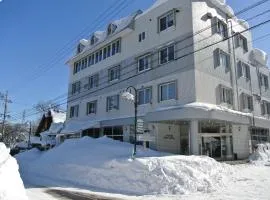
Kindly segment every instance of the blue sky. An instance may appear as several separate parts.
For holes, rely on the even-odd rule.
[[[126,0],[121,5],[121,0],[4,0],[0,1],[0,65],[1,69],[0,78],[0,92],[9,91],[10,97],[14,102],[10,107],[11,115],[15,117],[24,109],[29,109],[39,101],[52,99],[67,92],[68,78],[68,68],[64,62],[72,55],[77,41],[81,38],[89,36],[94,30],[103,29],[111,21],[129,14],[139,9],[145,9],[151,5],[155,0]],[[258,1],[259,0],[228,0],[228,4],[236,11],[240,10]],[[264,11],[270,8],[270,1],[265,4],[242,15],[241,18],[245,19]],[[270,37],[255,42],[255,47],[260,48],[270,54]],[[268,24],[252,32],[254,39],[269,33],[270,25]],[[255,24],[270,18],[270,13],[251,21],[251,24]],[[112,5],[110,12],[97,19],[97,17]]]

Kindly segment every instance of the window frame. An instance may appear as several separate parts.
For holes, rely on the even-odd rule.
[[[138,90],[137,93],[137,101],[139,106],[142,105],[151,104],[152,102],[152,87],[150,86],[151,87],[146,87]],[[146,101],[146,90],[149,90],[150,92],[149,102]],[[143,102],[140,102],[140,92],[143,92],[143,100],[144,98]]]
[[[160,49],[159,49],[158,53],[159,57],[159,65],[163,65],[173,61],[175,60],[175,44],[171,44],[173,45],[169,45]],[[162,60],[161,61],[162,55],[162,51],[165,50],[166,50],[166,62],[161,63],[163,62],[161,62]],[[173,59],[168,59],[170,58],[170,54],[169,50],[172,46],[173,48]]]
[[[160,33],[167,30],[172,27],[175,27],[176,25],[176,13],[174,8],[173,10],[171,10],[158,17],[158,33]],[[163,28],[161,31],[161,20],[164,19],[165,17],[165,21],[166,25],[164,30]],[[168,17],[171,15],[172,15],[173,21],[172,25],[169,26],[168,22],[169,23]]]
[[[88,81],[89,85],[89,89],[97,88],[99,85],[99,75],[97,72],[96,74],[89,76],[89,81],[88,79],[89,83]],[[96,84],[95,82],[96,80]]]
[[[73,106],[71,106],[70,109],[69,117],[71,118],[75,118],[79,117],[79,104]]]
[[[87,102],[86,107],[86,115],[96,114],[97,112],[97,100],[95,100],[93,101]],[[90,105],[94,105],[93,111],[90,106]],[[91,112],[92,111],[94,112]]]
[[[81,87],[81,82],[79,81],[75,81],[77,82],[72,83],[71,90],[71,95],[78,94],[76,93],[80,93]]]
[[[225,87],[227,86],[220,85],[220,103],[223,104],[223,103],[233,106],[233,101],[234,103],[233,98],[233,89],[231,88]]]
[[[114,95],[108,96],[107,95],[106,102],[106,111],[109,112],[115,110],[119,110],[120,104],[120,99],[119,94]],[[112,99],[112,98],[116,98],[116,105],[112,105],[112,106],[111,108],[109,104]]]
[[[152,56],[149,52],[148,54],[146,54],[142,56],[140,56],[137,60],[137,72],[140,73],[150,70],[152,66],[151,67],[152,63]],[[141,60],[144,59],[144,66],[143,68],[145,69],[141,70],[140,69],[140,60]],[[148,62],[148,68],[145,68],[145,59],[149,59],[147,60]]]
[[[119,65],[121,64],[117,65],[109,69],[108,70],[108,81],[111,82],[117,81],[120,80],[121,74],[121,65]],[[117,77],[113,77],[113,78],[112,80],[111,73],[112,70],[117,70],[117,71],[113,73],[118,74]]]
[[[173,81],[171,81],[159,84],[158,87],[158,98],[159,102],[163,102],[173,100],[177,100],[178,93],[177,90],[178,92],[177,85],[177,81],[175,80]],[[175,84],[175,97],[173,98],[169,98],[169,85],[171,84]],[[161,88],[166,85],[168,87],[167,96],[168,98],[167,99],[163,99],[162,96],[162,90]]]

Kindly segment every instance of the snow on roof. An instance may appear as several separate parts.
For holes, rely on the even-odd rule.
[[[61,123],[65,122],[66,118],[66,112],[60,111],[55,111],[52,109],[50,110],[53,121],[53,123]]]
[[[251,55],[253,59],[261,64],[261,65],[266,66],[268,61],[268,57],[267,53],[260,49],[255,48],[255,49],[252,50],[252,54]]]
[[[66,134],[77,133],[83,130],[88,129],[94,127],[98,128],[99,126],[100,128],[100,122],[96,121],[94,121],[87,119],[75,119],[77,120],[72,120],[66,121],[62,130],[61,130],[60,134]]]
[[[156,1],[151,7],[144,11],[139,15],[135,18],[137,19],[153,10],[154,9],[158,7],[167,2],[169,1],[167,0],[156,0]]]
[[[64,123],[60,122],[61,123],[52,123],[49,129],[49,133],[52,134],[57,134],[58,133],[63,129]]]
[[[32,136],[30,138],[30,143],[33,144],[43,144],[40,137]]]

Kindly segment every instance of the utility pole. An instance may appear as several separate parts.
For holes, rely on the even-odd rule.
[[[29,133],[28,137],[29,135],[28,140],[28,149],[30,149],[30,138],[32,131],[32,124],[30,120],[29,124],[30,128],[29,126]]]
[[[1,135],[2,133],[0,140],[0,142],[3,141],[5,133],[5,127],[6,119],[10,117],[8,114],[8,104],[13,102],[9,99],[8,98],[8,91],[4,94],[0,93],[0,101],[1,99],[4,103],[4,110],[3,114],[0,114],[1,117],[3,117],[1,129]]]

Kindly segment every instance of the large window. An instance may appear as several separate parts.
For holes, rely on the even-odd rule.
[[[164,101],[172,99],[176,99],[176,81],[171,82],[167,83],[166,83],[159,85],[159,101]]]
[[[252,128],[251,131],[251,140],[258,143],[261,143],[269,141],[269,129],[257,128]]]
[[[145,40],[146,34],[145,36],[145,32],[143,32],[139,34],[139,39],[138,37],[140,43],[141,42],[144,40]]]
[[[160,17],[159,18],[159,32],[161,32],[175,25],[175,15],[174,11],[171,11],[166,14]]]
[[[242,77],[247,78],[245,79],[250,80],[250,69],[249,65],[246,64],[240,61],[239,61],[237,65],[238,76],[239,78]]]
[[[78,117],[79,115],[79,105],[75,105],[75,106],[70,107],[70,118]]]
[[[91,89],[97,87],[98,87],[99,83],[99,74],[95,74],[95,75],[89,77],[89,88]]]
[[[214,52],[214,58],[215,64],[214,62],[215,68],[220,66],[226,68],[224,69],[229,70],[230,68],[230,58],[229,54],[225,53],[225,52],[218,48],[218,50],[217,48]]]
[[[109,81],[113,81],[121,79],[120,78],[120,65],[117,66],[112,68],[108,70],[108,73]]]
[[[72,84],[72,88],[71,93],[72,95],[80,92],[80,81],[76,82]]]
[[[232,89],[221,86],[220,87],[220,95],[221,103],[225,103],[231,105],[233,105],[233,93]]]
[[[92,102],[88,102],[87,105],[87,113],[86,114],[88,115],[92,114],[96,114],[97,108],[97,101],[90,101]]]
[[[79,61],[80,62],[76,62],[74,63],[73,74],[75,74],[79,72],[81,67],[80,64],[81,66],[81,62]]]
[[[159,53],[159,62],[160,64],[164,64],[171,61],[175,59],[175,54],[174,45],[170,45],[172,46],[169,46],[160,50]]]
[[[145,55],[147,56],[143,56],[138,59],[138,72],[141,72],[147,70],[151,68],[151,56],[149,55]]]
[[[138,91],[138,103],[139,105],[151,103],[152,95],[152,89],[150,86],[149,88],[145,88]]]
[[[104,128],[104,132],[103,132],[106,136],[115,140],[123,141],[123,128],[120,126],[117,126],[113,127],[106,127]]]
[[[253,110],[253,97],[249,95],[243,93],[241,94],[242,96],[242,110],[254,111]]]
[[[111,96],[107,97],[107,111],[116,110],[120,109],[119,108],[119,95],[113,95],[115,96]]]

